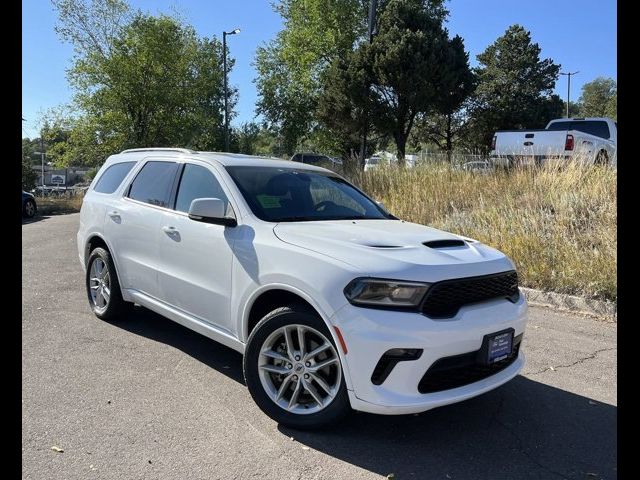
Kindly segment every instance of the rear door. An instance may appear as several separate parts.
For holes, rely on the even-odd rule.
[[[161,213],[159,248],[160,257],[159,280],[163,300],[185,312],[217,327],[229,331],[235,330],[230,321],[232,254],[234,228],[200,222],[189,219],[188,211],[192,201],[197,198],[218,198],[226,202],[226,216],[234,216],[234,210],[229,200],[229,196],[216,170],[206,163],[188,160],[181,168],[172,210],[166,210]]]
[[[141,167],[125,190],[122,199],[108,208],[105,220],[105,233],[111,241],[119,269],[119,279],[123,288],[133,289],[155,298],[161,297],[158,281],[158,242],[162,212],[168,208],[174,186],[179,165],[176,161],[166,157],[158,158],[150,157],[142,161]]]

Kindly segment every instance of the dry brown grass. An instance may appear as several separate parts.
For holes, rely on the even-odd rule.
[[[410,169],[384,168],[363,173],[352,179],[371,196],[383,202],[389,211],[403,219],[475,238],[506,253],[515,262],[524,286],[550,291],[588,296],[592,298],[615,300],[617,295],[616,214],[616,171],[610,168],[569,165],[563,168],[521,169],[509,172],[499,171],[486,175],[453,169],[446,165],[431,165]]]
[[[71,197],[37,197],[36,201],[38,208],[38,213],[41,215],[49,215],[73,213],[79,212],[82,204],[83,196],[84,195],[78,194]]]

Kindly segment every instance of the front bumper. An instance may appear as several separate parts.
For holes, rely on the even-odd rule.
[[[524,333],[527,314],[526,300],[522,294],[517,302],[513,303],[505,299],[498,299],[464,307],[452,318],[435,320],[418,313],[380,310],[344,305],[332,318],[332,323],[340,328],[348,350],[343,359],[351,405],[355,410],[386,414],[398,414],[417,413],[477,396],[501,385],[517,375],[524,365],[524,355],[521,349],[515,361],[502,370],[484,379],[452,389],[423,394],[418,391],[418,384],[431,365],[438,359],[480,350],[485,335],[509,328],[514,328],[514,337]],[[382,384],[374,385],[371,378],[375,366],[385,352],[393,348],[424,349],[420,359],[398,362]]]

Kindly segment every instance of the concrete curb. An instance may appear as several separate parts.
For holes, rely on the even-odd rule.
[[[545,292],[531,288],[520,287],[530,305],[541,306],[550,307],[574,313],[578,313],[593,316],[609,322],[617,322],[617,302],[596,300],[575,296],[550,292]]]

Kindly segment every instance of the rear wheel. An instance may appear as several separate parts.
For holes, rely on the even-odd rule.
[[[86,275],[86,288],[89,302],[93,312],[97,317],[106,320],[111,320],[125,313],[128,308],[132,306],[131,302],[126,302],[122,299],[120,286],[112,259],[110,253],[105,249],[98,247],[93,250],[88,259]]]
[[[286,426],[301,429],[319,428],[335,423],[350,411],[350,407],[339,356],[332,338],[324,322],[314,312],[299,306],[289,306],[277,309],[265,316],[254,329],[249,338],[243,364],[246,384],[255,402],[269,417]]]
[[[608,165],[609,161],[608,155],[606,151],[602,150],[597,153],[594,163],[594,164],[599,165]]]

